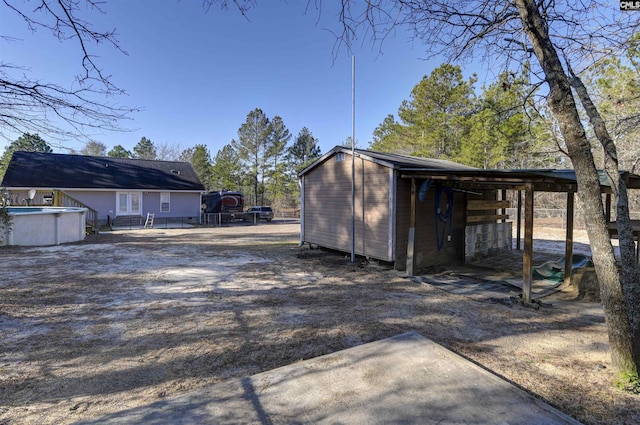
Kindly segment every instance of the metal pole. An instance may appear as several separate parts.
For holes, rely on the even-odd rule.
[[[355,56],[352,56],[352,133],[351,140],[352,144],[351,148],[352,152],[352,162],[351,166],[352,170],[352,216],[351,231],[352,235],[351,246],[351,262],[355,264]]]

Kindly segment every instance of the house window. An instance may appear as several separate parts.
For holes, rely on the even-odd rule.
[[[160,211],[164,213],[166,213],[170,212],[170,193],[168,192],[161,192],[160,197]]]
[[[345,154],[342,152],[338,152],[340,153],[336,153],[335,158],[335,162],[345,161]]]

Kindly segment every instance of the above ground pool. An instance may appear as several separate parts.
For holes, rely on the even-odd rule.
[[[64,207],[13,207],[7,207],[12,223],[10,229],[5,229],[4,233],[0,235],[0,245],[35,246],[55,245],[83,240],[86,235],[86,208]]]

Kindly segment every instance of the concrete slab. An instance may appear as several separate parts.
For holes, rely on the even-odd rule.
[[[186,395],[115,414],[82,424],[316,424],[534,424],[539,425],[580,424],[577,421],[469,361],[416,333],[410,332],[386,339],[297,363],[242,379],[233,380]]]

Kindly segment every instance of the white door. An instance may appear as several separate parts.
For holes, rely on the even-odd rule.
[[[141,215],[142,207],[141,203],[142,199],[140,192],[118,192],[116,197],[118,215]]]

